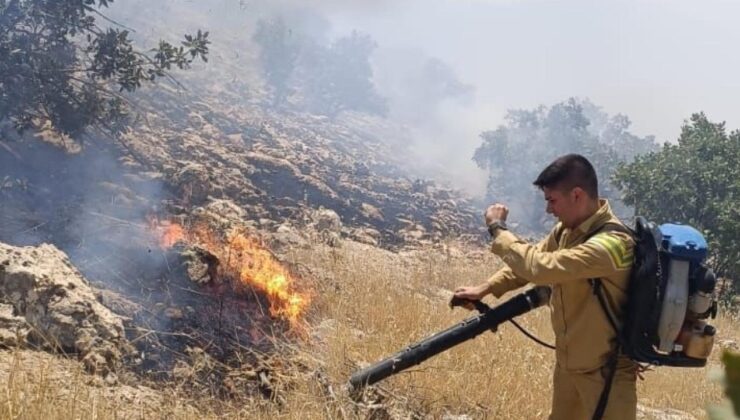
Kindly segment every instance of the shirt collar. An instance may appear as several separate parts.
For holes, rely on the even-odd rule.
[[[599,199],[599,209],[591,216],[579,225],[575,230],[582,234],[586,234],[590,232],[593,226],[599,222],[605,222],[611,218],[611,210],[609,204],[607,200],[602,198],[603,199]]]

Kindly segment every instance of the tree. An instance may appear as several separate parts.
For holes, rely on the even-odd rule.
[[[260,61],[264,79],[271,90],[272,107],[291,108],[334,117],[343,111],[350,110],[382,115],[386,115],[387,107],[386,100],[377,93],[373,80],[373,73],[370,58],[377,45],[371,37],[354,31],[348,36],[344,36],[327,45],[322,41],[286,24],[280,17],[269,20],[263,20],[258,23],[253,39],[260,48]]]
[[[614,183],[623,191],[625,202],[635,207],[636,213],[658,223],[675,222],[688,224],[700,230],[707,238],[710,250],[709,263],[717,274],[737,279],[740,274],[740,130],[727,134],[724,123],[712,123],[702,112],[694,115],[683,127],[677,144],[665,144],[660,151],[640,156],[632,163],[619,165],[614,177]]]
[[[96,16],[108,20],[99,10],[108,7],[114,0],[0,0],[0,121],[8,119],[20,130],[50,125],[55,131],[74,136],[93,125],[110,132],[120,129],[127,113],[127,99],[121,92],[133,92],[143,84],[164,76],[173,79],[167,72],[173,68],[186,69],[198,56],[206,62],[208,50],[208,33],[199,31],[196,35],[186,35],[179,47],[162,40],[149,56],[137,50],[129,37],[129,31],[116,26],[104,29],[96,21]]]
[[[377,45],[370,36],[354,31],[350,35],[338,39],[328,48],[321,49],[317,48],[309,55],[305,55],[302,63],[306,77],[302,82],[304,105],[310,111],[334,117],[344,110],[352,110],[385,116],[387,112],[387,103],[377,92],[372,80],[373,74],[370,57]]]
[[[259,56],[264,78],[272,88],[272,106],[286,105],[290,90],[289,82],[296,68],[297,62],[301,49],[300,40],[286,24],[280,17],[269,20],[260,20],[252,39],[261,47]]]
[[[655,141],[654,136],[640,137],[629,132],[631,122],[629,118],[622,114],[617,114],[611,117],[599,107],[588,101],[581,101],[580,103],[583,109],[583,113],[589,121],[589,131],[600,139],[600,143],[605,144],[616,152],[620,158],[627,161],[631,161],[635,156],[648,153],[657,150],[658,145]]]
[[[609,199],[616,212],[623,216],[628,212],[620,202],[618,192],[609,180],[618,162],[635,153],[636,146],[633,142],[648,150],[655,146],[651,137],[640,138],[628,132],[629,119],[612,119],[589,101],[572,98],[549,108],[541,106],[532,110],[509,110],[504,123],[495,130],[481,133],[482,144],[475,151],[473,159],[480,168],[488,171],[487,200],[506,202],[512,209],[514,215],[518,215],[517,220],[533,233],[540,233],[545,229],[542,209],[544,205],[540,194],[531,184],[541,170],[557,157],[569,153],[579,153],[585,156],[594,164],[600,183],[600,194]],[[608,123],[605,130],[595,126],[587,116],[586,108],[592,116]],[[618,123],[617,129],[612,127]]]

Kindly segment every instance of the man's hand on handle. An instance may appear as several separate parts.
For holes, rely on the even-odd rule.
[[[456,298],[471,301],[480,300],[484,297],[490,293],[489,284],[485,282],[481,284],[476,286],[468,286],[460,287],[456,289],[453,296]],[[474,310],[475,308],[472,303],[467,303],[461,306],[469,310]]]

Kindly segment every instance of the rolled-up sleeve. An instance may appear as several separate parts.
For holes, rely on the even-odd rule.
[[[505,266],[495,273],[487,280],[491,293],[497,298],[510,291],[524,286],[530,282],[529,280],[514,273],[508,265],[503,265]],[[555,230],[553,230],[543,239],[532,248],[542,251],[546,250]]]
[[[571,248],[547,252],[527,243],[508,231],[503,230],[498,232],[492,243],[491,250],[502,259],[513,275],[521,281],[525,281],[540,285],[562,283],[574,280],[610,276],[616,271],[629,269],[632,263],[633,255],[633,244],[627,235],[619,232],[602,233],[584,243]]]
[[[491,292],[497,299],[509,291],[522,287],[528,283],[529,283],[526,279],[516,276],[508,266],[504,266],[487,280]]]

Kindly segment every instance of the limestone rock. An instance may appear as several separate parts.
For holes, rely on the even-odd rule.
[[[381,236],[380,232],[374,229],[370,228],[361,228],[352,230],[351,238],[358,242],[365,244],[374,246],[378,246]]]
[[[276,232],[270,235],[270,249],[276,252],[281,253],[292,248],[307,246],[308,242],[298,229],[287,223],[284,223],[277,228]]]
[[[384,217],[380,209],[370,204],[366,203],[362,203],[361,207],[361,211],[363,215],[370,219],[374,219],[380,221],[385,221]]]
[[[12,306],[17,328],[22,328],[22,323],[15,318],[23,318],[31,330],[26,339],[45,348],[77,354],[89,370],[104,374],[112,371],[129,348],[124,333],[122,319],[98,302],[92,289],[79,272],[74,268],[65,254],[52,245],[44,244],[37,247],[14,247],[0,242],[0,303],[4,304],[6,316],[8,305]]]
[[[190,280],[201,285],[213,282],[217,282],[219,278],[218,273],[219,259],[207,250],[197,245],[190,245],[180,254],[183,258],[187,274]]]
[[[20,317],[14,314],[14,310],[12,305],[2,303],[4,304],[0,304],[0,347],[16,347],[22,345],[25,341],[30,330],[30,328],[23,317]]]
[[[231,200],[210,198],[204,206],[195,208],[192,213],[198,221],[202,221],[218,231],[229,231],[232,227],[241,226],[246,218],[246,212]]]
[[[191,162],[179,169],[174,175],[172,181],[177,187],[182,196],[186,197],[193,203],[202,203],[207,199],[208,195],[212,188],[209,175],[206,167],[201,164]]]
[[[327,209],[322,208],[315,212],[314,217],[314,221],[316,228],[319,232],[325,231],[337,233],[341,232],[342,227],[342,223],[340,218],[338,214],[333,210]]]
[[[146,124],[136,123],[124,137],[127,145],[143,166],[162,174],[162,180],[180,201],[197,206],[213,198],[230,200],[245,211],[256,227],[271,232],[286,220],[303,228],[303,223],[315,223],[318,230],[327,230],[339,234],[343,226],[349,229],[370,228],[382,233],[377,241],[380,246],[398,249],[465,235],[476,241],[484,240],[479,210],[464,194],[429,180],[415,179],[413,153],[398,141],[405,131],[402,127],[357,114],[336,119],[326,119],[303,113],[288,114],[267,112],[259,107],[246,105],[228,92],[186,100],[179,94],[161,92],[149,99],[158,111],[151,114]],[[302,211],[314,212],[319,220],[303,220]],[[407,226],[402,220],[412,221],[415,226]],[[260,219],[273,220],[274,224],[264,223]]]

